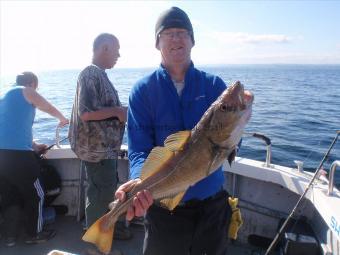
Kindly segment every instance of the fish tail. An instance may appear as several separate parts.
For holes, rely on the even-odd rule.
[[[82,238],[82,240],[95,244],[98,249],[105,254],[108,254],[111,250],[114,231],[115,220],[113,224],[109,224],[108,217],[108,215],[104,215],[93,224],[90,227],[85,233]]]

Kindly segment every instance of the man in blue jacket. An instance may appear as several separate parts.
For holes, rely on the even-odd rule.
[[[123,200],[127,189],[131,183],[138,181],[143,164],[154,146],[163,146],[167,136],[181,130],[191,130],[197,123],[208,108],[226,88],[225,83],[218,77],[196,69],[191,59],[191,50],[195,43],[192,25],[186,13],[177,7],[173,7],[161,14],[155,26],[156,47],[161,53],[161,65],[156,71],[137,82],[130,93],[128,115],[128,139],[131,181],[120,187],[116,194],[119,199]],[[127,218],[130,219],[147,211],[145,218],[146,235],[144,241],[143,254],[151,255],[168,254],[184,255],[191,254],[207,254],[212,255],[225,254],[226,250],[227,234],[231,211],[227,201],[227,194],[222,188],[224,181],[222,169],[218,170],[188,189],[181,203],[172,211],[163,208],[153,201],[152,197],[148,191],[138,192],[133,204],[128,211]]]

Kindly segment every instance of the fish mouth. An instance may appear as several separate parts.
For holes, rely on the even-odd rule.
[[[244,99],[245,103],[247,106],[252,104],[254,100],[254,96],[253,93],[248,90],[245,90],[244,93]]]
[[[244,110],[248,108],[252,105],[254,99],[254,95],[249,91],[248,90],[244,90],[244,86],[243,85],[240,81],[235,81],[229,88],[229,89],[222,94],[222,98],[220,108],[223,111],[231,111]]]

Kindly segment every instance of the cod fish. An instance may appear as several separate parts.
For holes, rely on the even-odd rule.
[[[117,199],[111,203],[111,210],[106,214],[95,222],[87,231],[82,238],[85,241],[95,244],[100,251],[106,254],[110,252],[112,243],[114,227],[119,216],[127,212],[127,210],[137,192],[145,189],[151,192],[153,198],[166,208],[172,211],[181,200],[187,189],[219,168],[226,159],[230,163],[234,160],[237,146],[240,140],[245,126],[249,120],[251,115],[251,110],[254,97],[252,93],[248,91],[244,91],[243,85],[238,81],[229,86],[209,108],[202,117],[198,124],[191,130],[178,132],[167,137],[164,143],[164,147],[154,147],[150,153],[143,166],[141,173],[140,182],[136,182],[134,186],[127,192],[125,201],[122,202]]]

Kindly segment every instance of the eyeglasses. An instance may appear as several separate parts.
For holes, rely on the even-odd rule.
[[[159,37],[164,38],[166,40],[171,40],[175,38],[176,37],[180,39],[185,39],[189,38],[190,35],[191,37],[191,32],[189,31],[178,31],[174,32],[163,32],[159,34]]]

